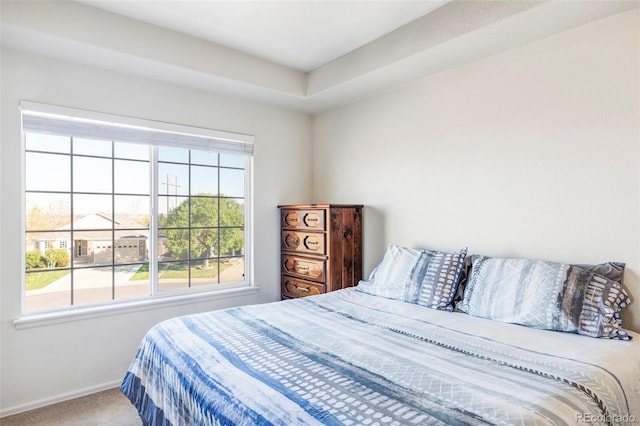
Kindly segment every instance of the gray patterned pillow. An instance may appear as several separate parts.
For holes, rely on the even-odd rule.
[[[453,311],[452,301],[461,278],[467,248],[463,249],[455,253],[448,253],[400,247],[392,244],[388,246],[382,261],[373,271],[368,280],[361,280],[356,289],[366,293],[425,306],[434,309]]]
[[[453,311],[453,300],[462,277],[467,249],[465,248],[453,253],[448,253],[436,251],[424,251],[419,261],[419,270],[421,275],[417,277],[419,285],[419,290],[411,295],[409,302],[435,309],[449,311]]]
[[[618,281],[616,282],[622,283],[625,267],[625,263],[619,262],[605,262],[607,263],[595,264],[577,264],[573,266],[575,266],[590,270],[613,281]]]
[[[620,311],[631,302],[621,283],[594,272],[593,268],[528,259],[512,259],[496,258],[474,255],[471,258],[472,267],[462,303],[457,308],[471,315],[538,328],[582,334],[593,337],[603,337],[629,340],[630,336],[622,329]]]

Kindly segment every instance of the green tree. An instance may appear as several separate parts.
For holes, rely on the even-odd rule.
[[[45,251],[44,258],[47,263],[48,268],[52,269],[56,267],[64,267],[69,266],[70,262],[70,257],[68,252],[64,249],[50,249]]]
[[[183,202],[169,213],[166,217],[161,217],[159,221],[160,226],[166,228],[166,246],[174,259],[201,258],[205,259],[223,255],[232,255],[243,247],[244,240],[241,228],[244,224],[244,215],[242,207],[236,200],[200,195]],[[189,241],[191,246],[191,253],[189,253]]]

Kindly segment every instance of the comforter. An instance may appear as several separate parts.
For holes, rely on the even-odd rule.
[[[191,315],[168,320],[153,327],[143,339],[120,388],[138,409],[144,424],[181,425],[235,424],[240,425],[356,425],[379,424],[413,425],[432,424],[625,424],[640,419],[640,337],[628,342],[534,329],[467,316],[463,314],[439,311],[346,289],[318,296]]]

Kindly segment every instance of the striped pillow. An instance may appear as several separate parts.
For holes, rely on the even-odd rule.
[[[471,258],[472,267],[462,303],[457,307],[462,311],[475,316],[537,328],[576,333],[593,337],[617,338],[623,340],[629,340],[630,336],[622,329],[620,311],[631,302],[620,282],[609,279],[587,268],[581,266],[527,259],[491,258],[474,254]]]
[[[361,280],[357,286],[357,290],[374,295],[392,299],[405,301],[406,297],[405,293],[412,293],[411,286],[416,284],[412,277],[416,265],[421,254],[420,250],[402,247],[391,244],[386,249],[383,259],[373,270],[368,280]]]
[[[421,305],[434,309],[453,311],[452,301],[461,278],[467,249],[463,249],[455,253],[447,253],[401,247],[392,244],[388,246],[382,261],[372,272],[368,280],[361,280],[357,286],[357,290],[374,295]]]

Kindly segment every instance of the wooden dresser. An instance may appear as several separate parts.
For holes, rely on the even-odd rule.
[[[281,298],[286,299],[314,295],[357,285],[362,276],[362,205],[306,204],[308,205],[280,205],[281,215]]]

